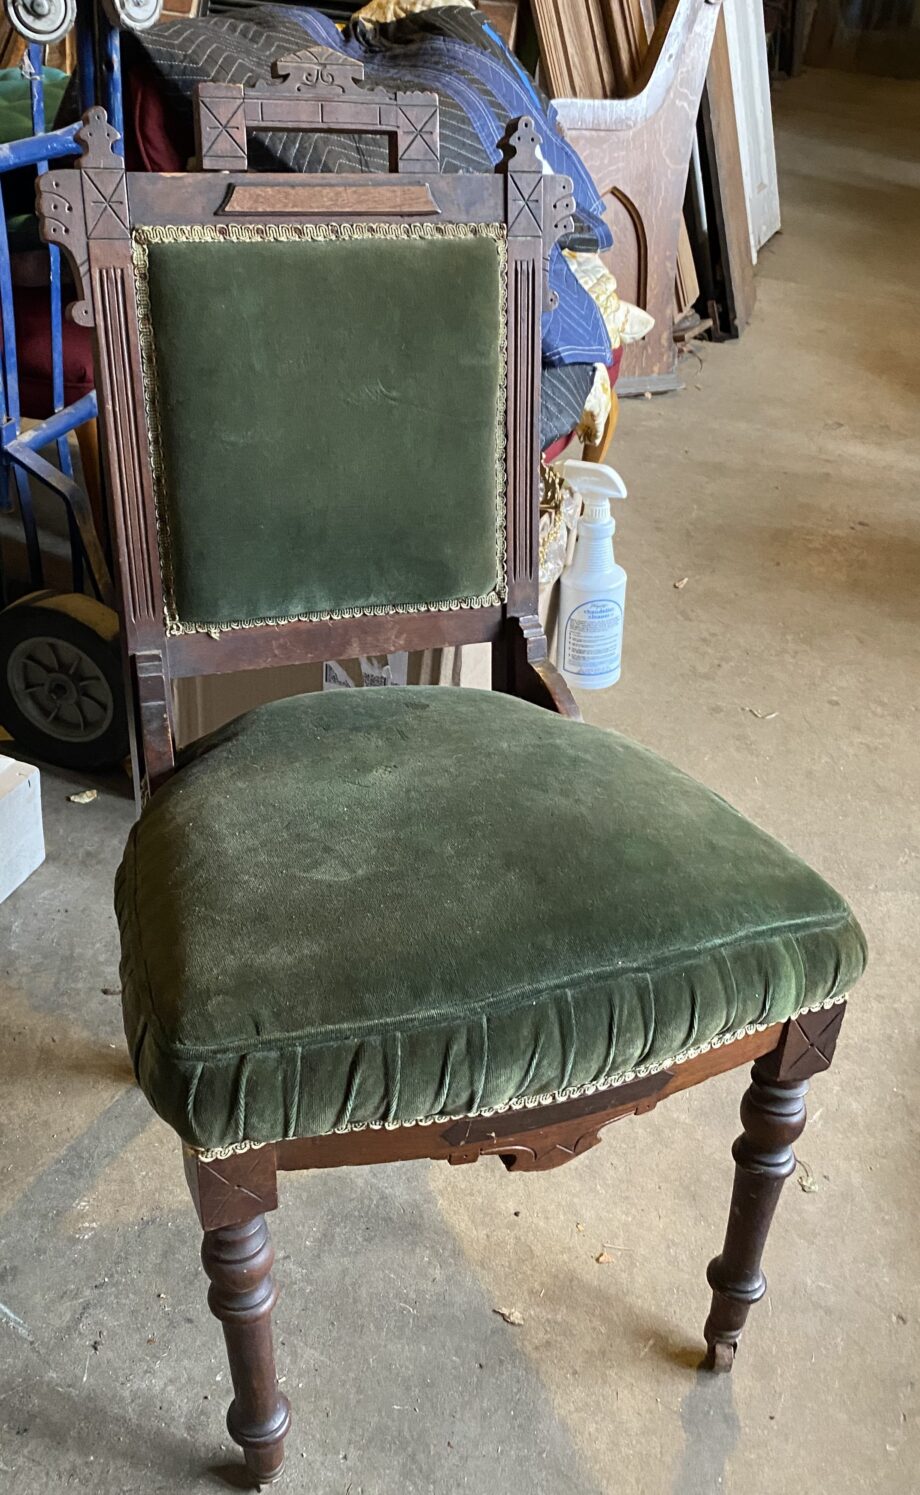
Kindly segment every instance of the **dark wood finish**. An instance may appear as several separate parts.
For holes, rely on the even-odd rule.
[[[272,629],[234,629],[217,632],[186,634],[166,640],[170,678],[263,668],[274,665],[354,658],[359,656],[431,647],[434,634],[438,645],[491,642],[500,636],[505,625],[505,610],[498,607],[449,611],[439,614],[421,613],[293,623]]]
[[[175,766],[175,756],[172,709],[172,696],[163,655],[158,649],[137,651],[134,655],[132,676],[133,692],[141,741],[145,744],[145,760],[147,791],[151,793],[170,776]]]
[[[257,1483],[271,1483],[280,1478],[284,1467],[284,1439],[290,1427],[290,1405],[277,1385],[271,1329],[271,1314],[279,1295],[271,1274],[274,1253],[264,1215],[257,1213],[247,1220],[205,1231],[201,1253],[203,1265],[211,1283],[208,1298],[209,1308],[222,1324],[235,1396],[226,1415],[229,1435],[243,1448],[247,1466]]]
[[[251,215],[233,215],[233,221],[276,222],[280,223],[320,221],[345,222],[395,218],[389,213],[353,211],[353,192],[412,192],[413,213],[404,216],[410,221],[418,220],[419,192],[426,192],[431,201],[430,218],[438,222],[505,221],[506,169],[501,167],[495,175],[433,175],[423,180],[387,175],[340,174],[319,176],[246,171],[178,174],[166,177],[150,173],[128,174],[132,221],[146,225],[219,223],[229,215],[224,210],[238,188],[244,188],[257,208]],[[325,199],[322,211],[315,210],[318,199],[305,199],[305,210],[296,216],[289,213],[290,193],[296,189],[312,192],[318,182]],[[278,192],[275,211],[271,209],[272,199],[264,194]]]
[[[103,110],[89,111],[79,137],[84,150],[80,171],[49,170],[38,182],[42,232],[68,254],[80,293],[75,317],[96,329],[100,407],[125,642],[133,693],[138,764],[147,788],[156,788],[175,768],[170,685],[174,677],[483,639],[493,644],[494,685],[577,720],[576,703],[550,662],[537,611],[539,467],[540,317],[551,301],[545,274],[551,245],[571,222],[571,183],[543,176],[533,122],[520,119],[508,132],[502,170],[493,177],[443,177],[435,170],[409,183],[415,209],[421,189],[444,222],[503,222],[507,229],[507,601],[499,607],[238,629],[173,637],[166,634],[143,390],[131,242],[132,224],[223,224],[232,203],[234,222],[363,221],[384,194],[404,185],[394,175],[338,178],[321,184],[291,175],[205,172],[197,176],[127,175]],[[276,1383],[271,1337],[272,1251],[263,1215],[277,1205],[277,1171],[428,1158],[460,1164],[495,1155],[514,1171],[541,1171],[565,1164],[595,1146],[606,1126],[725,1070],[756,1059],[753,1088],[744,1109],[745,1133],[736,1150],[740,1180],[726,1247],[711,1275],[718,1299],[706,1331],[716,1360],[732,1350],[749,1304],[760,1289],[759,1253],[801,1119],[805,1080],[829,1062],[840,1018],[825,1011],[739,1038],[672,1067],[588,1095],[482,1116],[284,1141],[211,1159],[186,1148],[186,1173],[204,1235],[202,1258],[211,1283],[210,1306],[223,1325],[235,1392],[227,1424],[257,1482],[279,1477],[291,1412]],[[262,89],[258,119],[301,118],[312,89],[320,91],[326,128],[330,89],[354,92],[355,76],[312,79],[301,57],[296,78],[273,99]],[[242,93],[243,116],[205,144],[212,162],[244,150],[250,95]],[[652,107],[664,83],[656,69],[642,107]]]
[[[539,617],[531,616],[518,619],[502,631],[492,651],[492,688],[508,692],[576,721],[582,721],[581,712],[565,679],[550,660],[547,641]]]
[[[762,1253],[784,1182],[796,1169],[793,1146],[806,1124],[805,1098],[811,1077],[829,1068],[845,1013],[844,1002],[829,1009],[805,1014],[783,1025],[778,1043],[754,1064],[751,1085],[740,1106],[743,1130],[732,1151],[737,1166],[723,1252],[709,1264],[707,1276],[714,1295],[704,1331],[707,1347],[706,1366],[717,1371],[730,1371],[749,1310],[766,1292],[766,1280],[761,1268]]]
[[[544,178],[533,122],[525,118],[508,126],[502,166],[494,176],[442,176],[439,170],[436,96],[362,89],[359,66],[315,47],[278,65],[279,81],[250,90],[228,85],[201,86],[201,135],[206,172],[187,175],[129,174],[116,150],[117,136],[100,108],[88,112],[77,138],[84,149],[79,170],[50,170],[38,183],[42,234],[65,251],[80,295],[71,313],[82,325],[95,326],[101,420],[124,632],[133,691],[137,772],[147,793],[173,772],[175,753],[170,703],[173,678],[480,641],[496,644],[509,631],[507,686],[548,707],[572,713],[572,698],[552,670],[536,619],[538,584],[540,318],[554,304],[546,273],[552,244],[571,228],[574,203],[568,178]],[[504,222],[507,233],[506,603],[502,606],[387,615],[166,635],[130,235],[134,224],[217,225],[232,223],[416,222],[420,219],[446,223]],[[226,164],[245,167],[247,129],[258,128],[378,129],[396,141],[393,165],[402,175],[318,177],[216,170]],[[528,620],[526,646],[519,643],[519,617]],[[241,112],[230,110],[231,93]]]
[[[363,87],[364,65],[328,48],[313,46],[272,64],[274,83],[245,90],[243,84],[219,83],[199,85],[197,119],[199,160],[202,170],[246,170],[249,134],[253,131],[301,130],[380,134],[391,142],[390,171],[405,173],[427,173],[439,171],[438,99],[437,95]]]
[[[667,1070],[569,1100],[530,1108],[510,1109],[493,1115],[394,1128],[366,1128],[350,1132],[280,1142],[273,1148],[277,1167],[283,1171],[322,1167],[355,1166],[423,1158],[443,1160],[456,1165],[478,1161],[481,1157],[498,1156],[512,1172],[541,1171],[566,1163],[596,1145],[604,1128],[623,1117],[652,1110],[662,1099],[769,1052],[779,1039],[782,1025],[778,1025],[714,1049]]]
[[[387,185],[342,187],[328,184],[320,178],[291,187],[260,188],[242,184],[232,186],[219,213],[226,217],[267,215],[276,219],[284,215],[300,216],[317,214],[346,215],[367,215],[384,218],[393,216],[404,219],[415,217],[434,217],[439,211],[426,185]]]
[[[228,1158],[205,1161],[191,1148],[182,1147],[186,1177],[200,1223],[204,1231],[214,1231],[230,1225],[245,1223],[257,1213],[273,1211],[278,1205],[275,1147],[267,1146],[232,1155]]]
[[[830,1067],[846,1011],[846,1002],[841,1002],[830,1008],[804,1014],[784,1025],[780,1040],[776,1047],[761,1063],[763,1073],[779,1080],[808,1079]]]
[[[804,1127],[808,1076],[828,1067],[845,1010],[842,1004],[745,1036],[653,1074],[564,1101],[508,1110],[495,1114],[392,1128],[376,1127],[284,1141],[210,1160],[185,1147],[185,1167],[196,1210],[205,1232],[204,1261],[213,1284],[209,1303],[224,1325],[237,1396],[227,1420],[232,1435],[244,1448],[250,1469],[262,1479],[269,1477],[290,1419],[286,1402],[276,1391],[268,1320],[276,1293],[267,1283],[271,1260],[263,1214],[277,1206],[277,1172],[379,1164],[425,1158],[461,1165],[496,1156],[510,1172],[545,1172],[575,1160],[598,1144],[604,1129],[625,1116],[646,1114],[665,1098],[753,1060],[752,1082],[742,1104],[743,1133],[734,1146],[736,1173],[725,1246],[708,1270],[714,1298],[705,1331],[710,1368],[730,1369],[748,1311],[766,1290],[760,1259],[782,1186],[795,1167],[793,1144]]]
[[[707,1275],[713,1294],[711,1310],[703,1332],[708,1348],[706,1365],[718,1371],[730,1371],[749,1309],[766,1293],[766,1280],[760,1267],[763,1249],[784,1182],[796,1167],[793,1145],[805,1127],[807,1080],[772,1080],[756,1063],[752,1071],[752,1083],[742,1102],[741,1114],[744,1130],[734,1145],[735,1179],[723,1252],[710,1263]]]

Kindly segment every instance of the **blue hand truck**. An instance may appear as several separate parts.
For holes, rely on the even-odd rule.
[[[57,246],[29,250],[31,265],[44,263],[49,306],[51,413],[34,422],[23,409],[16,317],[17,256],[11,248],[3,195],[11,173],[30,167],[40,176],[49,166],[80,154],[74,142],[79,123],[56,129],[46,129],[43,63],[44,47],[32,41],[24,54],[21,71],[29,83],[32,135],[0,146],[0,327],[3,345],[0,360],[0,511],[19,517],[28,581],[17,597],[0,572],[0,723],[21,752],[69,768],[97,769],[118,764],[128,753],[128,734],[118,622],[101,504],[94,515],[86,484],[75,476],[69,437],[97,417],[95,389],[65,404],[64,309],[70,284]],[[81,110],[101,102],[120,132],[123,118],[119,33],[94,0],[77,0],[76,31],[77,78]],[[36,484],[63,502],[69,553],[70,591],[46,586],[46,568],[34,499]]]

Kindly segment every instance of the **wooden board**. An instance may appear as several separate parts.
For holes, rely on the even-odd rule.
[[[660,156],[661,134],[651,122],[648,135],[608,144],[606,154],[596,135],[589,168],[610,187],[609,214],[616,247],[605,258],[623,298],[645,307],[656,320],[656,328],[642,344],[627,346],[620,378],[621,392],[634,393],[676,387],[676,359],[672,334],[673,324],[697,301],[699,287],[690,240],[680,211],[686,182],[674,178],[670,156]],[[681,46],[686,8],[668,6],[657,28],[648,2],[641,0],[592,0],[584,7],[575,7],[563,0],[533,0],[545,80],[558,100],[581,99],[602,102],[615,95],[625,100],[634,98],[650,53],[649,35],[654,32],[653,54],[660,56],[662,29],[671,36],[669,45]],[[649,226],[637,223],[635,197],[626,202],[625,185],[613,176],[611,150],[620,162],[623,150],[640,153],[646,178],[643,200],[659,199],[654,249],[648,245]],[[684,125],[685,144],[668,138],[667,147],[681,159],[688,158],[694,120],[689,118]],[[672,122],[681,116],[683,96],[664,105]],[[658,269],[666,265],[669,277],[661,282]],[[632,161],[622,163],[632,182]],[[654,139],[656,145],[647,150],[646,141]],[[671,211],[677,194],[677,213]]]
[[[751,245],[752,259],[756,262],[758,251],[780,228],[780,207],[763,8],[760,0],[732,0],[724,12]]]
[[[572,0],[530,0],[538,37],[545,85],[552,96],[588,99],[607,99],[615,92],[617,83],[605,18],[606,0],[582,0],[575,5]]]
[[[723,336],[738,337],[750,320],[755,302],[755,286],[743,173],[725,20],[720,8],[700,111],[703,164],[708,177],[709,207],[711,212],[710,235],[715,237],[723,279],[724,303],[718,321]]]
[[[673,337],[675,279],[684,196],[700,98],[718,13],[717,8],[700,0],[668,0],[632,95],[621,99],[586,101],[559,99],[556,104],[564,131],[598,184],[615,247],[603,255],[623,298],[646,309],[656,320],[655,329],[641,342],[625,346],[617,390],[626,394],[677,388],[676,353]]]

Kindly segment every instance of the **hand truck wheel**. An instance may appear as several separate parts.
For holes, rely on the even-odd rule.
[[[117,765],[129,751],[117,614],[97,601],[81,594],[44,592],[32,593],[0,612],[0,721],[20,749],[43,760],[68,768],[99,769]]]

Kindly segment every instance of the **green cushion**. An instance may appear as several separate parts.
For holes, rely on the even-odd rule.
[[[0,69],[0,143],[6,143],[31,137],[33,133],[30,83],[19,67]],[[47,128],[51,128],[69,81],[69,75],[57,69],[45,67],[43,71],[45,116]]]
[[[157,1111],[190,1143],[202,1149],[328,1132],[345,1126],[465,1114],[614,1079],[754,1025],[778,1021],[847,990],[864,968],[864,937],[842,898],[795,856],[710,792],[638,745],[503,695],[451,688],[362,689],[296,697],[260,708],[211,736],[153,798],[131,834],[117,885],[126,1030],[140,1084]]]
[[[170,617],[188,626],[493,601],[502,591],[503,481],[498,465],[503,417],[503,241],[485,231],[467,236],[357,237],[341,241],[320,239],[160,241],[149,228],[138,232],[136,255],[163,558]],[[258,227],[238,232],[297,234]]]

